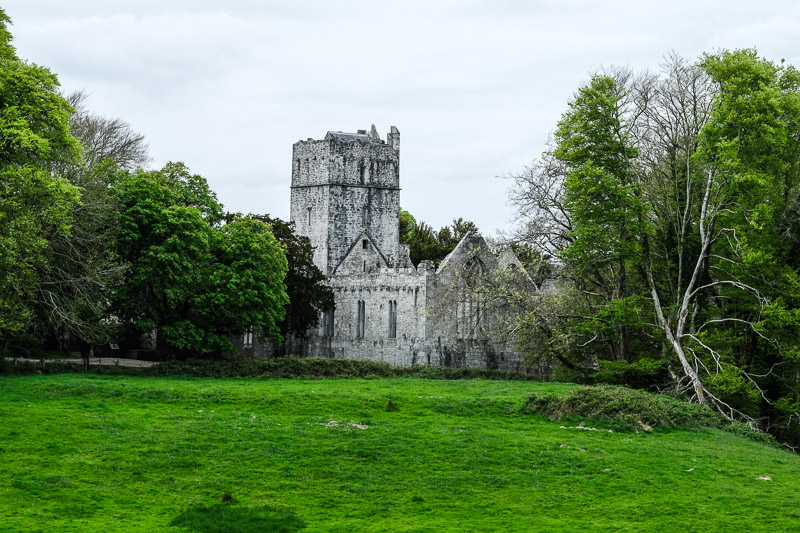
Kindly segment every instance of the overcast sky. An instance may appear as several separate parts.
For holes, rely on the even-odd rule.
[[[376,125],[383,139],[392,124],[401,130],[401,205],[418,218],[439,227],[460,216],[474,221],[487,236],[510,226],[515,214],[507,204],[508,181],[498,178],[519,171],[540,153],[573,92],[595,72],[610,65],[657,70],[664,55],[673,50],[691,59],[724,48],[756,47],[762,56],[800,66],[800,3],[793,1],[527,1],[496,0],[360,2],[346,1],[243,1],[209,2],[204,0],[72,1],[5,0],[1,4],[11,18],[18,56],[49,68],[58,75],[65,92],[82,88],[90,94],[89,108],[103,116],[122,118],[147,137],[156,168],[171,160],[185,162],[193,172],[204,175],[228,210],[288,217],[292,143],[304,138],[322,138],[328,130],[354,131]]]

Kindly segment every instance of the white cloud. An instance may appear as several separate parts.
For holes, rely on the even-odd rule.
[[[219,4],[204,1],[64,2],[10,0],[5,3],[19,55],[53,69],[67,90],[86,89],[91,95],[90,106],[98,113],[124,119],[147,136],[157,164],[182,159],[193,171],[205,175],[228,209],[288,216],[290,153],[295,140],[323,136],[327,130],[357,130],[375,123],[384,136],[390,125],[398,126],[402,134],[401,168],[402,204],[418,218],[439,227],[460,216],[474,220],[488,234],[514,216],[505,203],[506,182],[495,177],[516,171],[539,154],[571,95],[597,69],[614,64],[656,69],[664,54],[674,50],[691,58],[719,48],[757,47],[767,58],[799,64],[800,7],[791,2],[698,1],[652,2],[612,1],[409,1],[390,3],[343,1],[251,2],[239,0]]]

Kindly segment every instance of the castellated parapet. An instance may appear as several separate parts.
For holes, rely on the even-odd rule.
[[[512,251],[506,250],[498,257],[480,234],[467,234],[437,269],[427,260],[414,267],[409,258],[408,247],[399,243],[399,168],[400,132],[393,126],[383,142],[373,125],[369,132],[362,130],[352,133],[329,131],[322,140],[299,141],[293,145],[291,191],[291,217],[299,234],[307,236],[315,248],[314,262],[327,276],[335,297],[335,310],[322,315],[319,327],[309,331],[302,343],[292,338],[284,348],[286,353],[314,356],[385,361],[398,366],[421,365],[494,368],[519,371],[524,368],[522,356],[511,347],[492,340],[489,335],[493,315],[484,308],[480,297],[471,290],[469,280],[500,268],[523,268]],[[270,348],[249,340],[250,346],[240,343],[241,353],[246,356],[266,355]]]

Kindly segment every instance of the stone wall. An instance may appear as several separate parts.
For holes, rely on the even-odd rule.
[[[413,267],[402,269],[383,268],[366,273],[333,276],[329,281],[334,291],[336,305],[332,335],[328,335],[322,326],[313,332],[309,352],[320,356],[380,360],[403,366],[414,364],[416,357],[427,361],[427,354],[417,354],[425,340],[425,325],[427,272],[419,273]],[[363,328],[359,327],[359,302],[363,302]],[[394,305],[395,327],[391,328],[390,305]]]
[[[436,270],[425,260],[415,269],[408,258],[408,247],[399,244],[399,131],[393,126],[385,142],[380,140],[374,126],[368,134],[364,129],[356,133],[329,132],[323,140],[298,141],[293,148],[291,216],[299,234],[308,236],[315,247],[314,263],[327,275],[335,297],[335,312],[323,317],[319,328],[309,331],[306,342],[300,344],[291,338],[279,351],[289,354],[384,361],[397,366],[424,365],[522,370],[522,358],[509,347],[491,341],[488,337],[492,317],[481,308],[481,302],[470,288],[469,278],[517,262],[513,254],[503,253],[499,261],[481,235],[467,235]],[[270,347],[258,345],[243,350],[244,356],[268,351]]]
[[[350,249],[355,239],[365,232],[369,234],[375,245],[391,266],[396,266],[398,255],[399,227],[399,132],[393,127],[385,142],[379,139],[373,125],[371,133],[346,134],[339,132],[329,132],[323,140],[298,141],[293,147],[291,213],[291,220],[295,221],[298,232],[309,237],[316,249],[314,259],[316,265],[327,275],[331,275]]]

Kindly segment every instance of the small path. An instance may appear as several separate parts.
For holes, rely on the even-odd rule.
[[[150,367],[156,364],[156,362],[133,359],[115,358],[105,357],[99,358],[89,358],[89,364],[96,366],[111,366],[134,367]],[[84,360],[80,358],[74,359],[45,359],[44,363],[57,362],[64,362],[82,365]],[[16,358],[16,361],[34,363],[41,363],[41,359]],[[5,358],[9,361],[13,361],[13,358]]]

